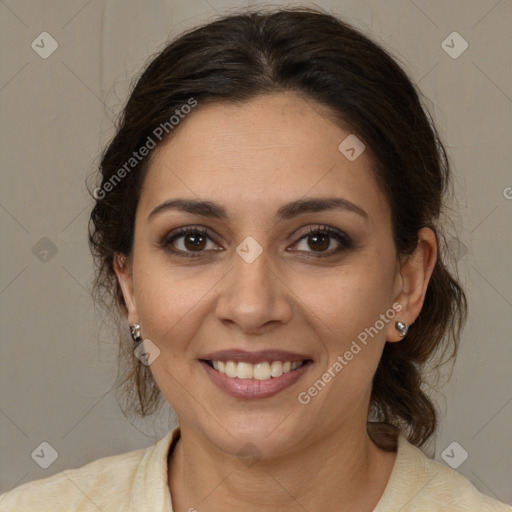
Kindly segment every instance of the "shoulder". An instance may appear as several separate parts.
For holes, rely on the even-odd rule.
[[[128,496],[131,482],[138,466],[146,450],[142,449],[119,455],[102,458],[75,469],[69,469],[43,479],[37,480],[23,484],[0,496],[0,511],[5,512],[14,511],[19,512],[41,510],[76,510],[85,511],[102,509],[102,505],[106,506],[117,501],[121,503],[123,496]]]
[[[432,504],[433,498],[440,506],[439,510],[444,510],[466,512],[477,510],[480,512],[512,512],[512,507],[506,505],[478,491],[474,486],[467,478],[448,467],[440,463],[427,458],[424,454],[420,452],[425,459],[425,470],[427,479],[424,490],[418,498],[418,503]]]
[[[65,512],[74,511],[85,512],[103,510],[128,510],[134,485],[138,471],[146,462],[151,459],[156,447],[165,443],[172,432],[157,444],[146,448],[131,451],[123,454],[101,458],[75,469],[68,469],[46,478],[23,484],[0,496],[0,512],[33,512],[40,511]]]
[[[481,512],[512,512],[512,507],[496,500],[479,492],[468,479],[450,468],[425,456],[419,449],[408,442],[404,437],[400,435],[397,457],[390,479],[382,497],[374,512],[385,512],[399,510],[403,512],[472,512],[477,510]]]

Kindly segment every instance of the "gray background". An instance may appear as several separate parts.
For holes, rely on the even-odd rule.
[[[55,1],[0,0],[1,74],[0,84],[2,169],[0,219],[2,228],[0,294],[2,333],[0,365],[0,492],[90,461],[152,444],[174,425],[175,418],[169,407],[158,417],[146,421],[125,419],[117,403],[113,386],[116,374],[116,340],[88,292],[93,268],[85,234],[91,203],[83,183],[97,163],[99,151],[113,134],[113,120],[125,99],[131,78],[166,41],[183,30],[235,8],[269,3],[210,0],[167,0],[140,2],[133,0],[81,0]],[[512,89],[511,40],[512,8],[511,0],[433,1],[414,0],[336,1],[317,4],[363,29],[399,59],[430,100],[430,106],[453,163],[460,214],[455,220],[462,244],[452,243],[460,266],[460,275],[469,296],[470,314],[452,380],[441,388],[440,406],[444,414],[440,432],[425,451],[444,464],[442,453],[454,440],[469,453],[466,461],[458,468],[480,491],[512,504],[512,397],[510,365],[512,358],[512,276],[510,268],[512,196],[511,149]],[[441,43],[455,30],[470,44],[459,58],[449,57]],[[30,455],[44,441],[57,451],[58,457],[48,469],[40,468]],[[45,30],[59,43],[56,51],[44,60],[30,45]],[[458,461],[463,453],[458,446],[448,454]]]

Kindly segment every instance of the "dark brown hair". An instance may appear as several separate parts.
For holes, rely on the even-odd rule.
[[[426,226],[435,231],[438,243],[438,257],[427,291],[422,311],[401,343],[387,343],[373,381],[370,409],[376,421],[368,423],[368,433],[382,449],[393,450],[396,445],[396,433],[401,430],[411,443],[421,447],[437,428],[437,409],[425,391],[424,368],[440,368],[441,364],[454,359],[467,313],[466,297],[453,272],[447,268],[447,245],[440,221],[451,186],[450,169],[447,156],[427,109],[420,99],[420,94],[400,66],[385,50],[354,28],[335,17],[317,9],[297,9],[248,11],[227,16],[185,33],[166,46],[149,64],[136,83],[118,123],[117,133],[104,151],[101,162],[101,185],[90,217],[89,241],[97,266],[94,288],[98,298],[122,315],[126,310],[113,267],[114,254],[130,256],[132,250],[135,215],[142,183],[152,153],[127,168],[126,163],[151,138],[155,141],[155,129],[167,123],[168,133],[157,146],[171,136],[170,118],[193,98],[199,107],[214,102],[243,102],[264,94],[287,91],[294,92],[327,108],[333,119],[359,137],[369,149],[374,161],[375,177],[391,208],[393,236],[398,254],[411,254],[417,246],[419,229]],[[161,396],[149,369],[135,358],[125,333],[121,340],[119,388],[128,399],[129,409],[143,416],[156,412]]]

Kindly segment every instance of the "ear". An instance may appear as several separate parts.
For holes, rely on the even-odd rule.
[[[134,293],[133,278],[131,265],[131,261],[123,254],[119,253],[115,253],[114,257],[113,266],[119,283],[121,287],[127,312],[127,319],[129,323],[138,323],[138,317]]]
[[[399,273],[396,281],[398,290],[394,302],[400,304],[402,307],[388,326],[386,340],[390,342],[396,342],[403,339],[395,327],[395,322],[400,321],[409,326],[414,322],[419,315],[423,305],[427,288],[437,259],[437,243],[436,236],[433,230],[425,227],[418,232],[419,238],[418,244],[414,252],[401,260]]]

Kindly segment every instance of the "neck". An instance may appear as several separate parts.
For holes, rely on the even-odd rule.
[[[228,512],[243,509],[249,512],[270,512],[282,507],[288,510],[336,510],[340,512],[371,512],[377,504],[389,479],[396,456],[396,452],[383,452],[371,441],[364,428],[334,431],[317,441],[308,444],[304,442],[296,451],[279,457],[259,461],[252,465],[244,465],[238,457],[227,454],[217,449],[197,431],[182,425],[181,436],[170,459],[169,470],[169,485],[174,511]]]

